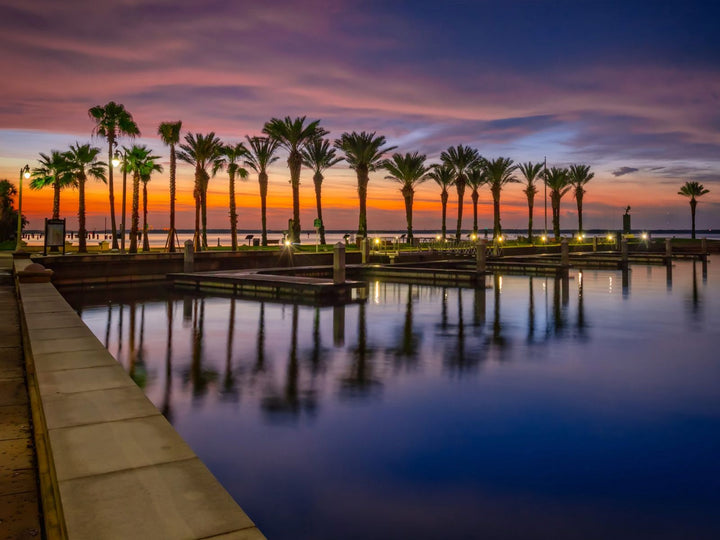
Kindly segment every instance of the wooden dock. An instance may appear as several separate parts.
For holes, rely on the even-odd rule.
[[[335,284],[331,277],[310,277],[299,275],[288,275],[284,273],[273,273],[271,269],[266,269],[261,272],[255,271],[229,271],[178,273],[167,274],[167,278],[175,287],[210,292],[229,294],[236,296],[257,299],[282,299],[300,302],[305,301],[314,305],[331,305],[364,301],[366,283],[359,281],[346,281],[341,284]]]

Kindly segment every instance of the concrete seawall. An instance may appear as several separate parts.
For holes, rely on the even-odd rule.
[[[264,538],[255,525],[70,307],[51,283],[22,275],[30,263],[29,259],[15,259],[15,267],[29,389],[31,400],[46,532],[48,538],[90,539],[231,538],[252,540]]]

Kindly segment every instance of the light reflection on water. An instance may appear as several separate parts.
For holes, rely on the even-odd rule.
[[[494,276],[487,290],[371,282],[367,304],[323,308],[138,289],[128,291],[68,296],[88,324],[269,538],[547,538],[708,538],[720,536],[720,465],[716,462],[720,444],[720,365],[716,352],[720,322],[720,269],[682,260],[669,273],[661,266],[634,266],[630,273],[594,270],[573,273],[569,282],[542,277]]]

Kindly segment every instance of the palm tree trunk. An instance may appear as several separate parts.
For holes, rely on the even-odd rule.
[[[60,203],[60,185],[58,181],[57,176],[53,184],[54,195],[53,198],[53,219],[59,219]]]
[[[79,198],[78,213],[78,253],[87,253],[86,240],[85,191],[85,183],[86,179],[84,175],[78,177]]]
[[[498,238],[502,233],[500,221],[500,196],[501,192],[499,188],[492,188],[493,203],[494,223],[494,238]]]
[[[478,230],[478,206],[479,194],[477,188],[474,188],[471,195],[473,206],[473,233],[477,238]]]
[[[441,193],[442,215],[442,225],[441,229],[442,239],[444,242],[446,239],[446,226],[447,208],[447,204],[449,196],[448,191],[444,189]]]
[[[147,215],[147,182],[143,182],[143,246],[142,251],[149,252],[150,250],[148,234]]]
[[[359,209],[359,217],[358,236],[365,238],[367,238],[367,221],[366,210],[367,187],[369,180],[368,171],[364,168],[358,168],[356,171],[358,183]]]
[[[696,228],[695,224],[696,220],[696,211],[697,201],[693,196],[690,201],[691,213],[691,222],[692,226],[691,233],[691,238],[694,239],[696,238]]]
[[[401,191],[403,195],[405,204],[407,227],[407,231],[408,243],[412,244],[413,240],[412,217],[412,211],[414,191],[410,186],[404,186]]]
[[[534,197],[528,197],[528,209],[529,213],[528,230],[528,240],[531,244],[533,241],[533,217]]]
[[[265,171],[259,173],[259,182],[261,205],[261,225],[262,229],[261,242],[262,246],[267,246],[267,202],[268,176]]]
[[[559,218],[560,202],[560,198],[558,193],[553,192],[551,195],[552,217],[554,238],[556,242],[560,240],[560,227]]]
[[[292,237],[292,242],[299,243],[301,230],[300,221],[299,196],[300,173],[302,162],[301,154],[297,151],[293,151],[290,155],[287,162],[290,169],[293,200],[293,219],[291,235]]]
[[[201,208],[202,216],[202,245],[203,249],[208,250],[207,233],[207,199],[208,179],[204,178],[200,195]]]
[[[578,214],[578,234],[582,234],[583,230],[582,215],[582,201],[583,197],[582,194],[578,193],[576,195]]]
[[[325,235],[325,231],[324,224],[322,216],[321,195],[321,188],[323,179],[323,175],[319,172],[316,172],[313,178],[315,190],[316,199],[317,215],[321,225],[319,229],[320,242],[322,245],[326,245]]]
[[[134,172],[133,177],[133,189],[132,200],[131,221],[130,240],[129,253],[137,253],[137,240],[139,224],[139,183],[140,181],[138,172]]]
[[[169,238],[168,249],[169,247],[169,252],[173,253],[176,251],[175,244],[175,238],[176,234],[175,225],[175,210],[176,188],[176,161],[175,144],[170,144],[170,184],[169,188],[170,192],[170,215]]]
[[[112,133],[108,138],[108,180],[109,198],[111,222],[112,242],[112,249],[117,251],[118,247],[116,221],[114,207],[114,193],[113,172],[112,161],[113,153],[112,155],[115,138]]]
[[[465,180],[463,176],[458,176],[456,183],[456,188],[458,196],[458,213],[456,233],[456,242],[459,242],[461,238],[462,222],[463,207],[463,203],[465,187]]]
[[[229,208],[231,231],[231,246],[232,251],[237,251],[238,246],[237,239],[237,217],[235,199],[235,175],[234,171],[229,171]]]

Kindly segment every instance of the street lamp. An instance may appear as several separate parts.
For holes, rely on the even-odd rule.
[[[23,178],[28,179],[30,178],[30,170],[27,164],[22,168],[20,170],[19,179],[18,202],[18,213],[17,234],[16,251],[22,251],[22,194]]]

